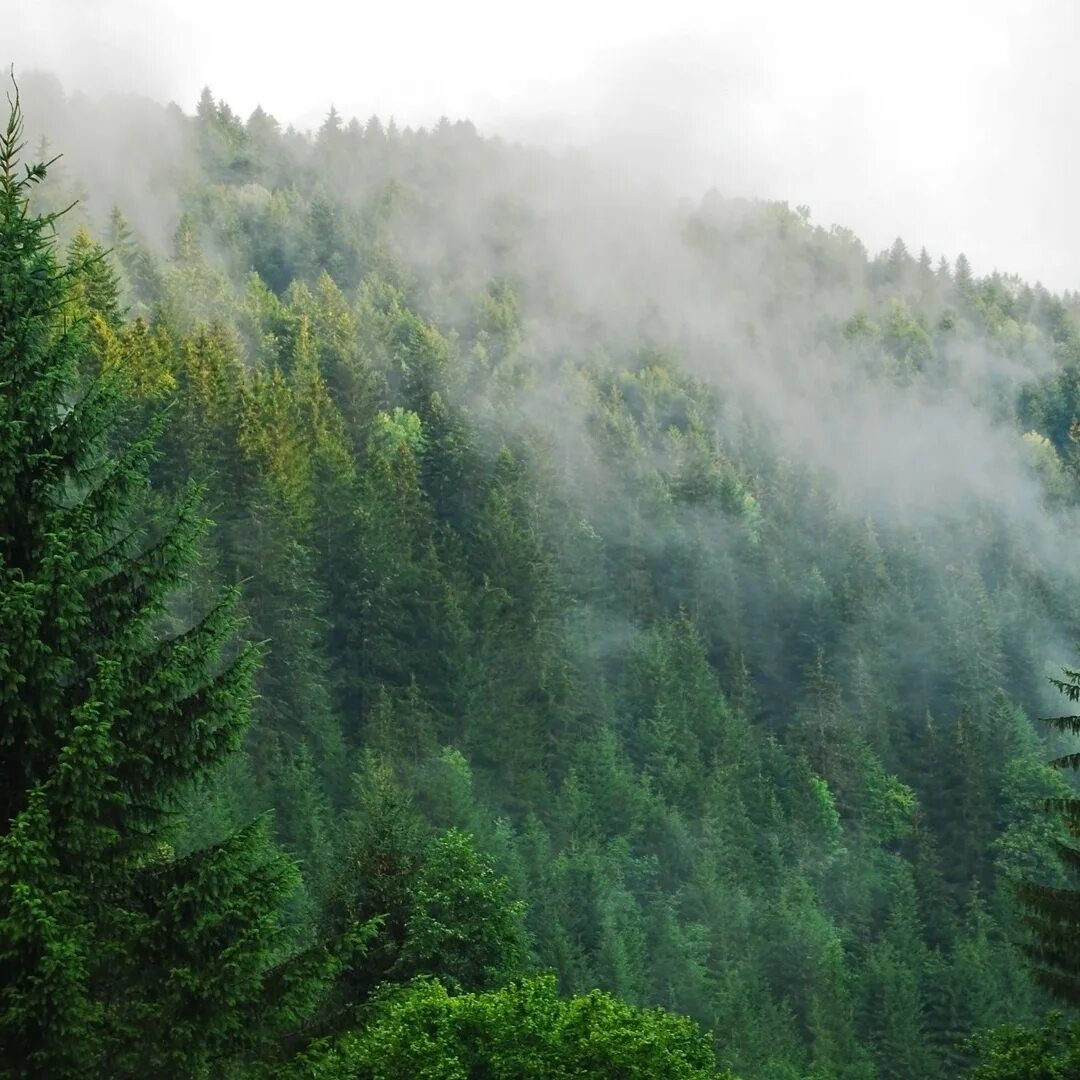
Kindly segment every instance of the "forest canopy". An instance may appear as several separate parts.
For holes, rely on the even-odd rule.
[[[1052,675],[1079,641],[1080,299],[895,245],[872,256],[849,230],[817,226],[807,208],[706,196],[690,205],[610,183],[578,160],[481,136],[467,121],[416,130],[329,114],[315,133],[299,133],[258,109],[245,120],[205,90],[194,111],[69,97],[41,77],[26,79],[0,149],[0,800],[0,1071],[14,1076],[469,1077],[998,1078],[1077,1061],[1080,1038],[1028,961],[1075,962],[1076,907],[1049,909],[1070,896],[1074,785],[1075,725],[1037,722],[1064,709]]]

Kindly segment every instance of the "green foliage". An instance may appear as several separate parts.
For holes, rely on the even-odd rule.
[[[367,1028],[334,1048],[320,1076],[377,1079],[405,1076],[443,1080],[481,1075],[497,1078],[548,1078],[599,1076],[677,1080],[717,1076],[708,1039],[687,1020],[658,1010],[640,1011],[598,991],[568,1001],[557,996],[554,978],[542,975],[487,994],[451,994],[436,981],[423,980],[379,997]]]
[[[1037,1027],[1003,1026],[975,1040],[975,1047],[982,1060],[971,1074],[972,1080],[1067,1080],[1080,1072],[1080,1025],[1075,1021],[1067,1022],[1060,1013],[1052,1013],[1044,1024]]]
[[[361,966],[350,971],[347,978],[353,1000],[361,1000],[382,980],[402,982],[421,974],[437,975],[452,987],[477,991],[497,986],[520,974],[527,966],[530,945],[522,923],[524,904],[510,897],[508,883],[494,872],[490,860],[478,852],[470,835],[455,829],[426,838],[422,822],[388,766],[368,755],[364,759],[364,771],[357,776],[358,808],[352,818],[345,864],[333,889],[327,915],[335,932],[377,920],[381,928]]]
[[[1057,846],[1070,838],[1037,804],[1072,797],[1024,714],[1039,709],[1045,642],[1077,638],[1080,591],[1054,560],[1075,514],[1080,401],[1078,304],[1016,280],[914,258],[900,242],[872,259],[848,230],[815,227],[806,208],[707,199],[663,213],[672,276],[641,311],[638,265],[621,277],[570,168],[448,122],[422,132],[329,116],[310,139],[257,110],[245,124],[207,90],[193,118],[169,111],[178,146],[175,248],[162,260],[118,210],[95,236],[72,229],[64,268],[47,252],[50,221],[8,214],[1,280],[0,520],[5,528],[0,638],[4,844],[0,1021],[53,1070],[172,1075],[710,1075],[714,1059],[749,1078],[955,1077],[973,1064],[970,1033],[1007,1020],[1032,1028],[1046,1002],[1020,966],[1013,881],[1067,886]],[[885,452],[897,490],[861,492],[860,416],[822,433],[798,391],[820,377],[840,403],[853,388],[917,424],[941,403],[969,402],[970,457],[984,423],[1010,454],[1023,507],[1042,515],[1024,529],[978,485],[938,497],[938,474],[910,476],[911,429]],[[58,205],[70,181],[32,174],[42,205]],[[200,478],[217,527],[206,536],[189,478]],[[713,1030],[710,1046],[687,1021],[637,1008],[661,1005]],[[164,408],[159,452],[145,429]]]
[[[1067,839],[1057,839],[1053,846],[1065,872],[1066,881],[1051,884],[1038,880],[1025,880],[1016,887],[1022,910],[1021,921],[1031,934],[1025,949],[1034,962],[1036,978],[1057,998],[1069,1004],[1080,1002],[1080,888],[1075,887],[1075,876],[1080,866],[1080,849],[1075,842],[1080,836],[1080,802],[1069,792],[1047,802],[1047,807],[1060,813]],[[1080,673],[1066,668],[1061,678],[1051,680],[1068,700],[1074,702],[1080,699]],[[1080,717],[1062,716],[1046,721],[1057,730],[1073,735],[1080,731]],[[1060,768],[1080,768],[1080,755],[1068,752],[1051,763]]]
[[[453,829],[427,843],[414,881],[410,884],[402,950],[391,975],[404,978],[434,970],[447,985],[481,990],[498,985],[523,969],[527,956],[527,941],[520,921],[526,907],[522,901],[510,900],[507,881],[496,876],[487,860],[478,853],[469,835]]]
[[[87,385],[79,373],[87,319],[116,322],[115,298],[99,252],[80,238],[71,268],[57,266],[50,236],[55,218],[27,213],[29,187],[46,177],[44,165],[17,171],[22,121],[16,96],[0,146],[0,499],[0,787],[0,1069],[10,1076],[200,1076],[278,1052],[278,1040],[297,1031],[313,1011],[339,962],[328,950],[300,951],[282,916],[297,882],[295,869],[270,842],[265,822],[236,831],[220,843],[176,858],[166,841],[178,799],[239,748],[248,719],[257,649],[237,644],[236,592],[226,589],[203,617],[183,615],[169,599],[190,571],[205,523],[195,509],[195,493],[162,508],[146,492],[156,425],[114,451],[108,443],[124,408],[124,384],[106,372]]]

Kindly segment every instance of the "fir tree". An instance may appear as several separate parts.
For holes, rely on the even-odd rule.
[[[1030,881],[1023,883],[1016,889],[1023,912],[1021,921],[1031,933],[1031,939],[1026,945],[1026,951],[1033,962],[1036,981],[1058,998],[1072,1005],[1080,1003],[1080,889],[1074,884],[1080,866],[1080,799],[1066,796],[1047,800],[1047,807],[1060,813],[1071,842],[1059,841],[1054,845],[1073,885],[1053,885]],[[1080,670],[1064,669],[1062,678],[1051,681],[1072,702],[1080,701]],[[1070,715],[1047,719],[1047,723],[1059,731],[1073,735],[1080,734],[1080,716]],[[1080,753],[1073,752],[1055,759],[1051,764],[1061,768],[1080,769]]]
[[[223,1075],[234,1060],[275,1054],[278,1034],[298,1031],[336,964],[328,951],[296,952],[280,914],[297,883],[296,869],[269,842],[265,821],[257,821],[208,848],[180,855],[167,843],[177,800],[239,747],[247,722],[257,649],[234,645],[238,629],[229,592],[202,618],[175,611],[169,597],[190,571],[203,529],[194,491],[170,508],[156,512],[146,486],[155,429],[115,452],[109,445],[125,406],[120,381],[102,375],[87,386],[78,372],[87,326],[71,313],[72,292],[87,268],[60,269],[54,253],[54,215],[32,216],[28,192],[46,175],[46,165],[19,166],[22,125],[17,90],[0,143],[0,607],[0,1074],[26,1077]]]

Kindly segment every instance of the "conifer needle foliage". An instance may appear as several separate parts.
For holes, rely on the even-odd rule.
[[[80,358],[87,347],[88,323],[68,317],[66,302],[79,265],[60,266],[54,248],[55,213],[35,216],[28,208],[29,191],[47,176],[47,165],[22,166],[22,121],[17,90],[0,143],[0,1073],[14,1077],[218,1076],[229,1061],[269,1054],[277,1038],[300,1025],[331,960],[297,951],[281,915],[296,885],[297,870],[273,845],[263,818],[209,846],[179,855],[167,836],[177,799],[239,748],[249,717],[258,649],[239,643],[235,592],[226,589],[205,613],[186,611],[175,601],[206,528],[194,487],[179,501],[161,506],[150,497],[147,479],[160,423],[118,446],[112,438],[126,408],[123,388],[116,377],[80,378]]]

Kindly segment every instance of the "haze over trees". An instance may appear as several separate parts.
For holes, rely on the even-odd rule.
[[[849,1078],[1006,1077],[1080,1056],[1069,1019],[1043,1019],[1078,973],[1067,838],[1077,814],[1069,773],[1075,724],[1048,730],[1031,718],[1062,711],[1047,677],[1079,638],[1080,331],[1078,298],[895,246],[872,257],[846,229],[816,226],[808,209],[720,198],[671,206],[590,164],[482,137],[465,121],[417,131],[329,114],[315,134],[284,130],[260,109],[244,120],[206,90],[194,111],[66,98],[48,79],[25,80],[31,145],[21,150],[16,113],[0,150],[0,695],[4,814],[0,845],[0,1066],[8,1076],[636,1077]],[[28,174],[39,135],[72,155]]]

